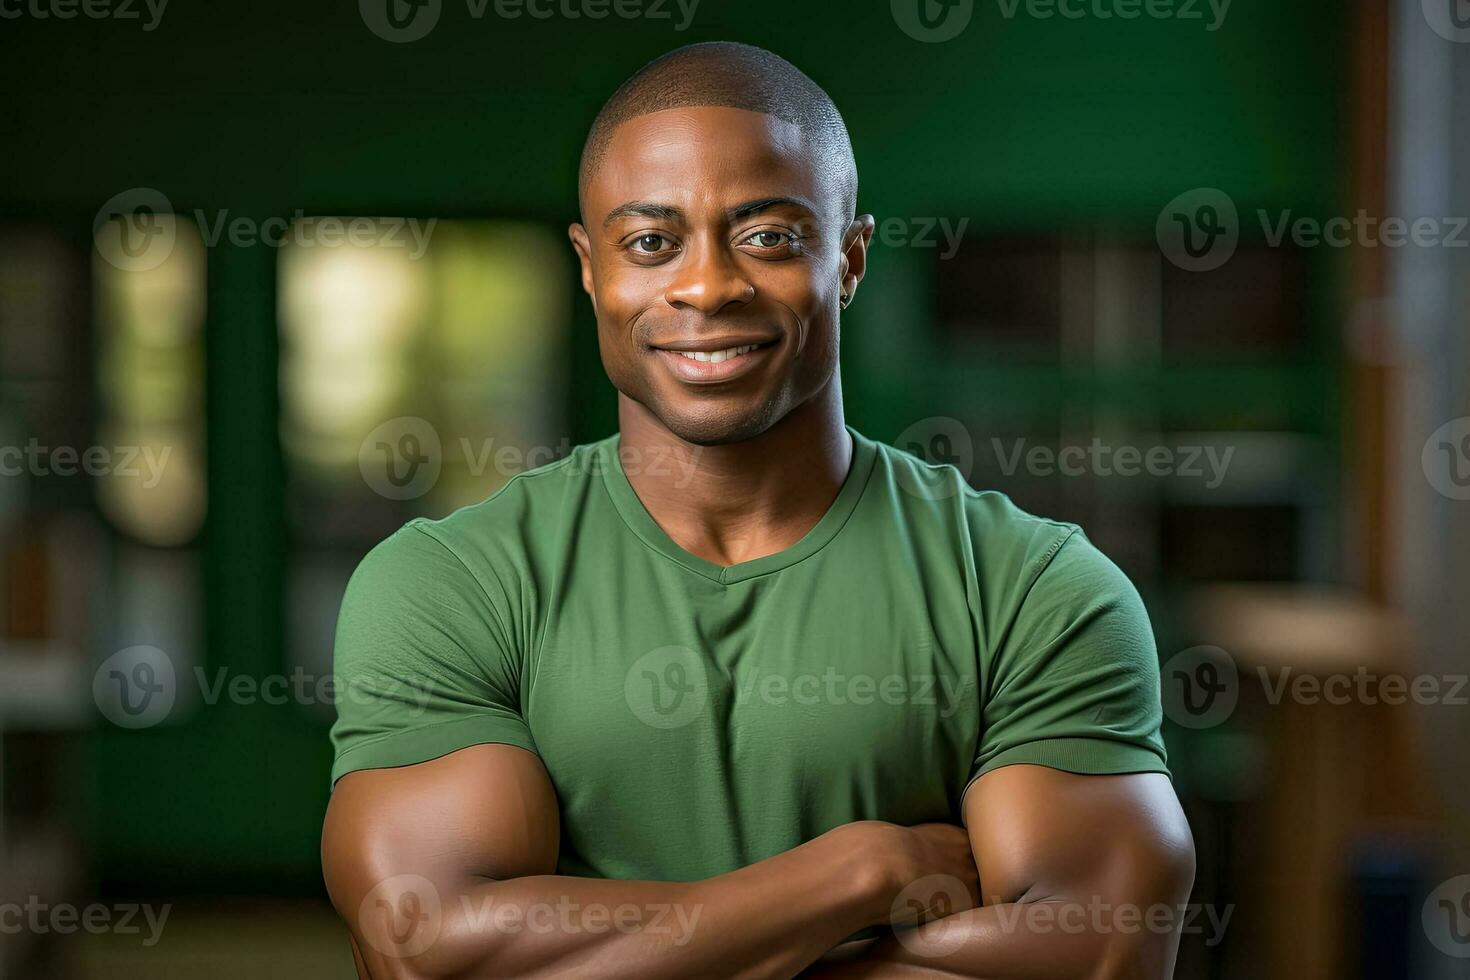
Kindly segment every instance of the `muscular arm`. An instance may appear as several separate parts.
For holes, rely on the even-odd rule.
[[[826,978],[984,977],[988,980],[1060,980],[1064,978],[1160,980],[1171,976],[1178,943],[1182,909],[1193,883],[1194,855],[1191,835],[1167,776],[1152,773],[1102,776],[1076,775],[1039,766],[1015,765],[991,771],[973,784],[964,801],[964,816],[980,874],[984,906],[939,919],[902,934],[839,949],[803,976]]]
[[[326,817],[321,853],[331,900],[351,931],[359,972],[373,980],[507,976],[683,977],[688,976],[791,977],[845,937],[869,925],[886,922],[897,891],[916,874],[951,873],[973,880],[973,865],[962,829],[935,825],[909,829],[870,820],[837,828],[788,852],[724,875],[694,882],[623,881],[556,876],[560,821],[553,787],[538,757],[516,746],[477,745],[420,765],[349,773],[337,783]]]

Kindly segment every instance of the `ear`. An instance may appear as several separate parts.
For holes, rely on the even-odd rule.
[[[596,297],[593,285],[593,275],[591,251],[589,238],[585,229],[579,222],[573,222],[568,228],[569,238],[578,257],[582,287],[592,301],[595,314],[596,311]]]
[[[844,232],[839,283],[844,307],[852,301],[858,285],[865,276],[867,264],[867,252],[875,227],[875,218],[870,214],[862,214],[855,218]]]

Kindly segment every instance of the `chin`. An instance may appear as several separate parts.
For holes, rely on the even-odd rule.
[[[751,406],[736,406],[660,405],[650,406],[651,411],[667,429],[680,439],[688,443],[701,446],[715,446],[741,442],[757,437],[769,429],[781,417],[774,403]]]

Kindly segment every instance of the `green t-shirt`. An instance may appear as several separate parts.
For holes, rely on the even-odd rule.
[[[974,777],[1002,766],[1027,762],[1079,773],[1165,772],[1156,650],[1147,614],[1132,583],[1072,525],[1027,515],[1000,492],[975,492],[952,466],[934,466],[850,430],[855,448],[850,471],[829,511],[798,543],[781,552],[724,568],[677,546],[644,509],[618,461],[617,436],[577,448],[562,460],[515,477],[490,498],[437,521],[414,519],[367,555],[347,587],[336,636],[335,780],[350,771],[415,764],[479,743],[507,743],[537,753],[560,799],[563,835],[558,873],[624,879],[693,880],[745,867],[853,820],[958,822],[963,792]]]

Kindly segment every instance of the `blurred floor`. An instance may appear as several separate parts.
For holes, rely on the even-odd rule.
[[[332,909],[323,903],[294,901],[248,902],[174,903],[159,942],[149,949],[142,946],[138,936],[105,935],[87,936],[79,943],[73,972],[65,974],[83,980],[115,980],[122,977],[145,977],[151,980],[259,980],[264,977],[273,980],[356,980],[346,933]]]

